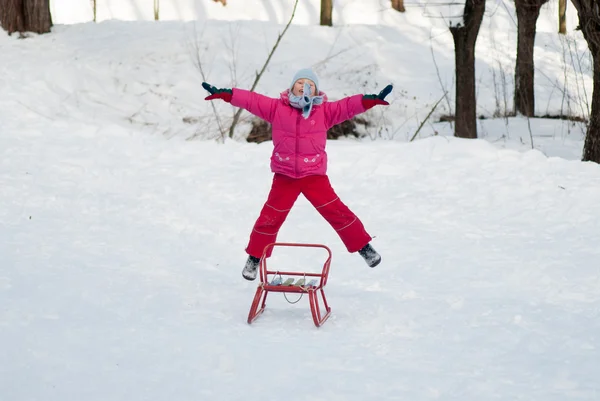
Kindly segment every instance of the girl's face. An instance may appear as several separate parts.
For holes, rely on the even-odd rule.
[[[304,84],[307,83],[310,85],[310,89],[311,93],[308,95],[313,96],[317,95],[316,94],[316,86],[314,82],[312,80],[304,78],[301,78],[295,82],[292,88],[292,94],[296,96],[300,96],[304,94]]]

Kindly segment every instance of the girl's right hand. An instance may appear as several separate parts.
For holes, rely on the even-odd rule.
[[[206,97],[205,100],[220,99],[230,103],[232,98],[232,89],[224,88],[219,89],[203,81],[202,87],[212,95]]]

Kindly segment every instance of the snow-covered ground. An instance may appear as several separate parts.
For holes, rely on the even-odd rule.
[[[0,345],[0,399],[9,401],[120,400],[449,400],[600,401],[600,166],[580,161],[585,126],[552,119],[488,119],[497,111],[511,110],[515,31],[510,2],[490,2],[478,44],[478,92],[480,120],[478,140],[456,139],[448,123],[433,123],[454,104],[452,39],[439,18],[431,18],[431,11],[411,6],[403,16],[388,9],[387,2],[335,1],[334,28],[317,27],[318,0],[305,1],[257,89],[276,97],[299,67],[314,66],[329,97],[376,92],[389,82],[395,85],[390,108],[372,110],[368,115],[375,123],[363,140],[329,141],[329,175],[338,194],[362,219],[384,261],[370,270],[357,254],[348,254],[335,233],[304,198],[299,200],[279,234],[280,241],[324,243],[333,250],[332,270],[326,292],[333,312],[322,328],[313,326],[306,298],[293,305],[277,294],[270,295],[266,312],[252,326],[245,323],[257,283],[241,279],[248,235],[269,190],[271,143],[249,144],[240,139],[248,132],[247,114],[234,139],[221,140],[194,61],[197,47],[207,80],[216,85],[249,87],[289,15],[291,1],[230,0],[227,7],[211,2],[161,2],[163,22],[131,21],[152,18],[152,2],[99,1],[99,24],[90,23],[90,6],[56,0],[51,4],[57,25],[51,34],[20,40],[0,32]],[[543,8],[536,44],[537,114],[586,114],[592,84],[585,44],[570,15],[570,35],[561,39],[555,32],[555,4]],[[279,249],[268,262],[275,268],[319,270],[324,254],[304,249]],[[412,143],[408,141],[446,89],[449,96]],[[232,116],[232,106],[216,103],[218,113],[225,121]],[[576,52],[583,64],[568,61]]]

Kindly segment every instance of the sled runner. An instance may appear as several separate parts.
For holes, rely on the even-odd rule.
[[[259,317],[266,307],[266,301],[267,295],[271,292],[289,293],[293,293],[301,295],[307,294],[309,299],[309,303],[314,323],[318,328],[324,323],[330,315],[331,309],[328,304],[323,289],[327,283],[330,267],[332,255],[331,251],[327,246],[318,244],[282,243],[272,243],[266,246],[260,259],[259,276],[260,281],[251,306],[248,317],[248,324],[250,324]],[[267,255],[269,250],[275,247],[303,247],[322,248],[326,250],[328,257],[324,263],[321,273],[283,271],[269,270],[267,267]],[[320,304],[319,298],[321,298],[322,306]]]

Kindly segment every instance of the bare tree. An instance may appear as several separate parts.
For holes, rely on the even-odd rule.
[[[33,32],[41,34],[50,32],[52,25],[49,0],[0,0],[0,26],[6,30],[10,34],[17,32]]]
[[[579,26],[587,43],[591,53],[593,61],[593,85],[592,102],[589,125],[587,129],[582,158],[583,161],[592,161],[600,164],[600,0],[572,0],[573,4],[578,12],[579,22]]]
[[[535,108],[534,81],[534,46],[536,31],[536,24],[541,8],[548,0],[515,0],[516,11],[518,22],[517,55],[515,70],[515,86],[514,101],[515,113],[520,113],[526,116],[530,117],[534,116]]]
[[[405,12],[404,1],[405,0],[391,0],[392,6],[393,9],[398,11],[401,12]]]
[[[10,34],[17,32],[24,32],[24,17],[22,0],[0,0],[0,26],[6,30]]]
[[[93,21],[96,22],[97,20],[97,0],[91,0],[91,4],[93,11]]]
[[[325,26],[332,26],[332,18],[333,4],[332,0],[321,0],[321,8],[320,21],[320,25]]]
[[[475,45],[485,10],[485,0],[466,0],[463,13],[463,18],[461,22],[450,27],[454,42],[455,50],[456,89],[455,102],[455,136],[465,138],[477,138],[476,103],[475,72]]]
[[[558,2],[559,6],[558,10],[559,30],[558,32],[561,34],[566,34],[566,13],[567,1],[565,0],[559,0]]]

